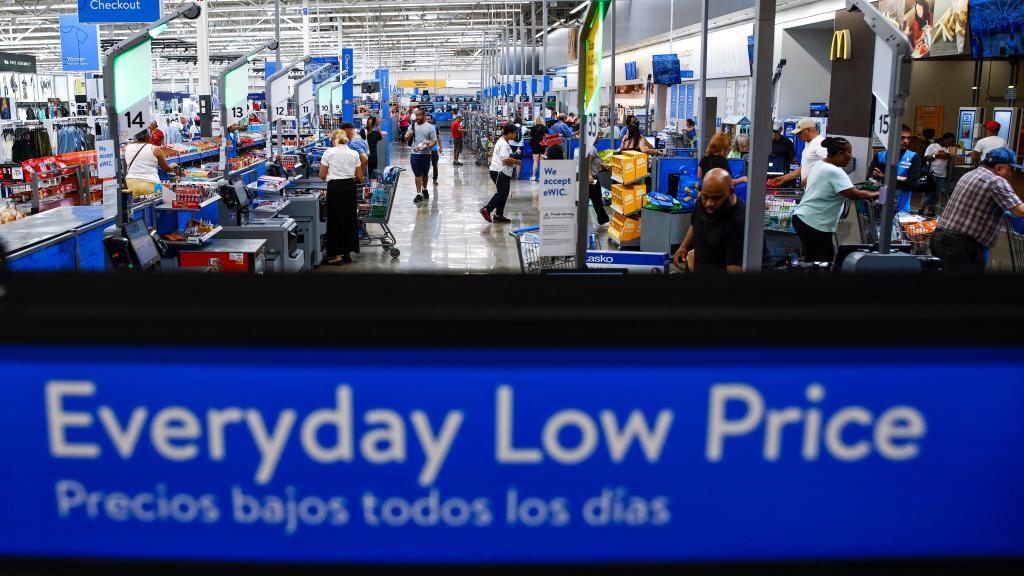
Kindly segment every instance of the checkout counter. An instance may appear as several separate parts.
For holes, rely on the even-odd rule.
[[[114,223],[117,214],[113,206],[72,206],[55,208],[0,226],[0,250],[4,251],[8,269],[14,271],[73,271],[102,272],[107,268],[103,242],[104,230]],[[142,215],[143,209],[135,213]]]
[[[261,201],[254,207],[256,200],[244,182],[240,178],[229,183],[230,191],[225,190],[221,193],[223,201],[219,203],[220,208],[219,221],[222,227],[217,239],[224,240],[263,240],[266,244],[263,256],[266,271],[272,273],[293,273],[308,270],[303,249],[298,246],[298,223],[290,217],[280,212],[290,204],[290,200],[283,196]]]

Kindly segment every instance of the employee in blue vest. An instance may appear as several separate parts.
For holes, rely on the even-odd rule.
[[[897,203],[897,212],[911,212],[911,196],[917,186],[920,177],[923,160],[921,155],[909,150],[909,145],[912,134],[909,126],[904,124],[902,128],[900,149],[901,157],[898,167],[897,176],[897,188],[899,192]],[[886,166],[887,152],[883,150],[876,155],[868,173],[873,177],[880,180],[884,178]]]

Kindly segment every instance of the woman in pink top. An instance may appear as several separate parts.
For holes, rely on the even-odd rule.
[[[406,142],[405,136],[410,124],[409,115],[403,111],[400,116],[399,126],[401,134],[401,140],[404,146]]]

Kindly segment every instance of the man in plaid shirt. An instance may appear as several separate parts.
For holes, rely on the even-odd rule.
[[[1008,148],[999,148],[988,153],[979,168],[968,173],[960,179],[949,203],[940,219],[938,227],[931,240],[932,254],[942,259],[943,271],[981,273],[985,269],[984,250],[995,245],[1003,215],[1007,210],[1016,216],[1024,217],[1024,205],[1007,181],[1015,169],[1024,168],[1016,163],[1016,155]]]

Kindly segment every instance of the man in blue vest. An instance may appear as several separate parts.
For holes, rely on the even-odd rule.
[[[909,146],[912,134],[908,125],[904,124],[901,131],[900,150],[901,156],[897,173],[897,188],[899,192],[897,204],[897,212],[911,212],[910,202],[912,194],[916,188],[920,177],[923,160],[921,155],[909,150]],[[869,169],[869,175],[880,180],[884,179],[886,166],[887,152],[883,149],[877,155]]]

